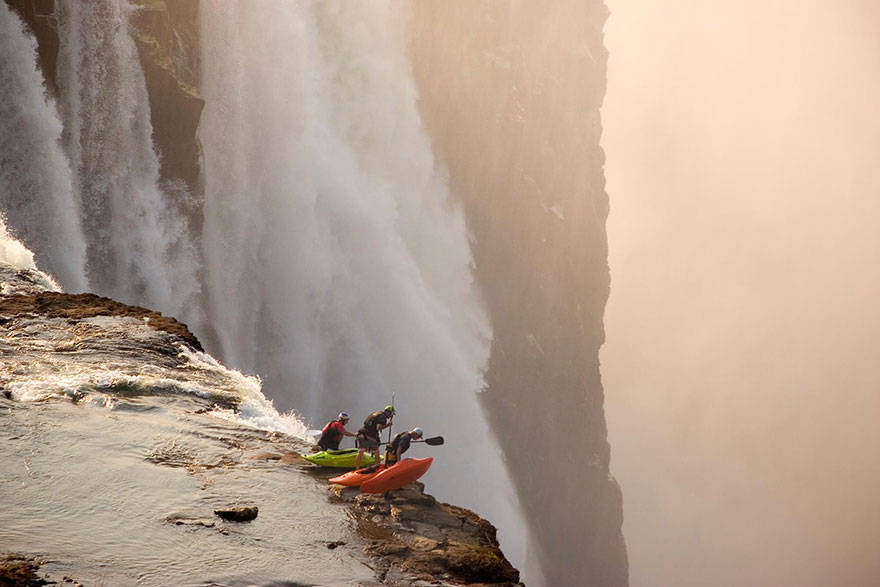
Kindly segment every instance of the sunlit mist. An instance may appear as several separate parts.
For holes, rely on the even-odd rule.
[[[605,40],[609,51],[609,84],[603,114],[610,215],[608,223],[612,285],[606,320],[607,342],[601,355],[614,471],[624,494],[624,523],[633,585],[865,585],[880,583],[880,507],[880,425],[880,369],[876,356],[880,308],[880,229],[880,172],[876,161],[880,148],[880,10],[874,2],[659,2],[611,0]]]

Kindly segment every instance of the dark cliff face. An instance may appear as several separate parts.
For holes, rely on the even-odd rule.
[[[131,20],[133,35],[139,51],[149,95],[154,144],[159,154],[163,180],[181,185],[199,200],[202,193],[201,170],[201,149],[196,133],[204,103],[199,93],[199,0],[176,0],[169,2],[158,0],[136,0]],[[54,94],[58,93],[57,62],[59,43],[54,0],[6,0],[7,4],[17,11],[38,42],[38,64],[44,75],[48,90]],[[191,220],[198,224],[200,214],[191,214]]]
[[[601,31],[608,13],[602,1],[555,3],[552,9],[526,2],[475,5],[469,2],[415,3],[412,50],[423,115],[439,155],[448,166],[455,191],[461,196],[472,233],[477,275],[484,292],[495,332],[483,403],[505,452],[539,547],[548,584],[627,585],[628,579],[626,551],[622,535],[622,500],[617,482],[611,477],[598,352],[604,340],[603,315],[609,288],[605,223],[609,206],[604,184],[599,111],[604,96],[607,56]]]
[[[199,0],[176,0],[169,2],[150,0],[140,0],[132,18],[135,39],[141,57],[150,103],[154,141],[160,153],[161,172],[164,179],[183,181],[189,193],[198,195],[203,192],[201,184],[201,149],[196,133],[204,103],[199,91],[200,52],[199,39]]]

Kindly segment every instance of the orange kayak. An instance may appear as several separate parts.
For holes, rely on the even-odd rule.
[[[429,457],[420,459],[408,458],[404,459],[397,463],[380,471],[367,480],[362,482],[360,486],[362,492],[371,493],[380,493],[400,488],[420,478],[429,468],[433,460]]]
[[[377,466],[372,466],[352,471],[346,473],[329,479],[331,483],[352,487],[357,487],[366,481],[374,477],[384,469],[384,464]]]

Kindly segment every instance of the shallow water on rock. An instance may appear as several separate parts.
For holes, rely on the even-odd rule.
[[[375,576],[362,552],[363,541],[354,534],[353,524],[344,505],[331,503],[325,480],[290,459],[290,455],[307,447],[295,437],[257,430],[218,418],[211,410],[211,402],[196,396],[106,394],[106,401],[77,401],[61,396],[28,403],[0,397],[0,492],[4,502],[0,512],[0,550],[30,554],[46,562],[41,569],[55,579],[67,575],[87,585],[361,585],[375,582]],[[212,511],[234,504],[259,506],[258,518],[244,523],[222,521]]]

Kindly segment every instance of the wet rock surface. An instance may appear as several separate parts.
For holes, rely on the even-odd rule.
[[[38,573],[41,564],[34,559],[18,554],[0,554],[0,587],[39,587],[49,585],[64,585],[72,587],[83,587],[81,583],[65,575],[60,581],[51,580],[48,575],[41,577]]]
[[[433,496],[424,493],[424,484],[414,483],[401,489],[383,494],[363,494],[356,488],[332,487],[334,499],[348,504],[359,534],[367,540],[364,551],[374,559],[378,578],[383,584],[398,586],[421,585],[519,585],[519,573],[504,556],[499,547],[494,526],[471,511],[437,501]]]
[[[176,336],[183,342],[195,350],[202,350],[200,342],[188,329],[186,325],[172,318],[138,306],[131,306],[92,294],[69,294],[54,292],[47,292],[34,295],[14,295],[0,297],[0,315],[4,321],[16,316],[30,314],[53,318],[65,318],[71,320],[80,320],[101,316],[131,317],[143,320],[146,325],[157,331],[163,331]]]
[[[37,573],[39,566],[35,561],[19,555],[8,554],[6,555],[0,555],[0,587],[6,587],[21,586],[25,587],[47,585],[48,583],[39,577]]]
[[[214,510],[214,514],[223,519],[232,521],[241,522],[251,521],[257,517],[259,510],[258,506],[232,506],[222,509]]]

